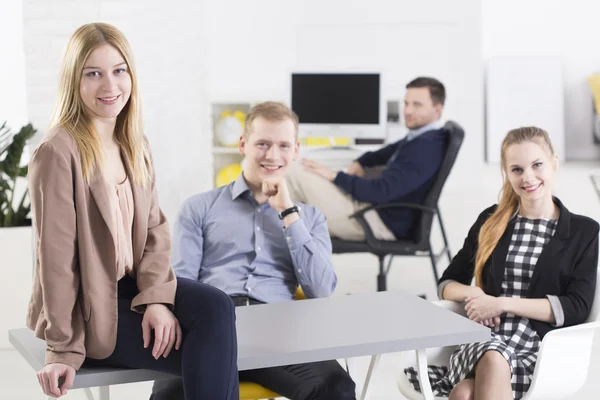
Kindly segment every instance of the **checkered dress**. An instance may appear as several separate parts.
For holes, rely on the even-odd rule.
[[[490,341],[460,345],[451,356],[449,367],[429,366],[428,373],[434,395],[448,396],[454,386],[465,378],[474,376],[474,367],[485,352],[492,350],[498,351],[506,358],[511,368],[511,381],[514,398],[518,400],[523,397],[529,388],[531,378],[533,374],[541,341],[528,319],[508,313],[501,315],[501,324],[493,328]],[[557,220],[529,219],[517,216],[507,256],[501,295],[507,297],[525,297],[535,266],[544,246],[555,233]],[[417,372],[413,367],[403,370],[416,391],[420,391]]]

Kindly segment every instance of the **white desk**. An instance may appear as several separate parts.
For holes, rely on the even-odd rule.
[[[441,347],[488,340],[490,336],[489,329],[413,295],[398,291],[389,291],[283,303],[242,307],[236,308],[238,339],[238,369],[242,370],[369,355],[373,356],[361,398],[365,396],[369,380],[379,354],[418,349],[419,357],[423,357],[425,348]],[[108,385],[168,378],[172,375],[143,370],[100,368],[82,368],[77,374],[73,388],[103,387],[101,400],[108,399]],[[36,371],[43,367],[45,344],[26,329],[9,331],[10,341],[13,345]]]

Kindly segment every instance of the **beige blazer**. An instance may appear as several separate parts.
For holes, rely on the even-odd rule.
[[[27,326],[47,343],[46,364],[58,362],[69,365],[78,370],[86,357],[102,359],[112,354],[115,346],[117,330],[117,271],[115,234],[112,222],[108,187],[99,172],[93,175],[89,185],[84,180],[76,143],[65,130],[56,130],[41,143],[34,153],[29,168],[29,187],[36,234],[36,264],[33,288],[27,316]],[[133,271],[140,292],[132,301],[132,310],[142,313],[146,304],[156,303],[175,304],[176,279],[170,265],[171,240],[167,221],[160,209],[154,180],[144,187],[135,184],[128,163],[124,162],[131,183],[134,201],[134,216],[132,237],[134,262]]]

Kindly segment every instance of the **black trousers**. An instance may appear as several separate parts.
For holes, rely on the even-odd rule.
[[[174,312],[183,331],[183,342],[179,351],[173,349],[167,358],[159,357],[158,361],[151,355],[153,343],[146,349],[143,348],[142,330],[142,315],[130,310],[131,300],[138,292],[134,280],[127,276],[119,281],[118,322],[117,342],[114,352],[104,360],[86,359],[86,365],[141,368],[181,375],[181,399],[190,400],[239,400],[239,386],[237,366],[237,339],[235,327],[235,311],[233,302],[228,296],[216,288],[188,279],[178,278]]]
[[[349,375],[336,360],[328,361],[242,371],[239,374],[239,380],[257,383],[264,387],[292,400],[355,400],[355,384]],[[153,392],[149,400],[183,400],[183,386],[180,379],[157,381],[153,384]],[[235,303],[240,306],[258,304],[255,300],[244,301],[244,299],[236,298]]]

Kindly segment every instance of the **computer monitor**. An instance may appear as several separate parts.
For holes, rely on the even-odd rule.
[[[299,117],[300,123],[299,128],[301,137],[341,137],[364,138],[385,138],[384,111],[381,103],[380,84],[380,74],[376,73],[292,73],[292,92],[291,108]]]

